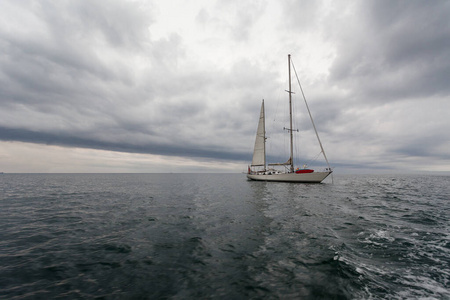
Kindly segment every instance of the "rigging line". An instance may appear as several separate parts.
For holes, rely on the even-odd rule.
[[[309,165],[313,165],[311,164],[314,163],[318,158],[322,152],[319,152],[314,158],[308,159],[310,160],[306,163]]]
[[[293,62],[291,58],[291,61],[295,75],[296,75],[297,81],[300,87],[304,101],[306,105],[308,113],[310,117],[316,135],[319,142],[319,144],[325,159],[329,169],[331,170],[327,157],[324,150],[320,139],[314,122],[308,105],[302,87]]]

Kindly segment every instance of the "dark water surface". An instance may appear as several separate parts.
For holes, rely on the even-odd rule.
[[[397,175],[371,176],[335,175],[334,184],[300,184],[253,182],[247,181],[244,174],[1,174],[0,179],[0,299],[94,298],[117,299],[386,299],[450,299],[450,176],[403,176]]]

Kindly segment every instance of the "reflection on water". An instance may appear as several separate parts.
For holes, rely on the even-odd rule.
[[[448,199],[450,198],[448,177],[388,176],[336,176],[334,184],[300,184],[247,181],[242,174],[4,174],[0,186],[3,193],[0,197],[0,298],[20,297],[25,299],[62,297],[67,298],[225,298],[229,299],[264,298],[343,299],[366,298],[450,298],[448,287],[450,273]]]

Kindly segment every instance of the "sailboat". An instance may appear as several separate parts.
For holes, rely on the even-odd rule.
[[[307,168],[306,165],[301,169],[300,168],[294,169],[293,144],[293,139],[292,100],[291,79],[291,56],[289,53],[288,58],[289,88],[288,92],[289,98],[290,128],[283,128],[289,131],[290,137],[290,158],[284,163],[266,164],[266,141],[265,122],[264,99],[262,102],[259,121],[256,135],[252,163],[248,168],[247,178],[251,180],[263,181],[286,182],[311,183],[320,183],[333,172],[330,166],[321,142],[302,89],[302,94],[314,129],[323,155],[328,167],[323,171],[317,171]],[[275,166],[284,166],[283,170],[276,169]]]

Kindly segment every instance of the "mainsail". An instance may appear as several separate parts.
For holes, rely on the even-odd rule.
[[[254,148],[254,150],[252,162],[252,166],[265,166],[266,164],[265,149],[265,126],[264,103],[264,99],[262,102],[260,116],[257,131]]]

